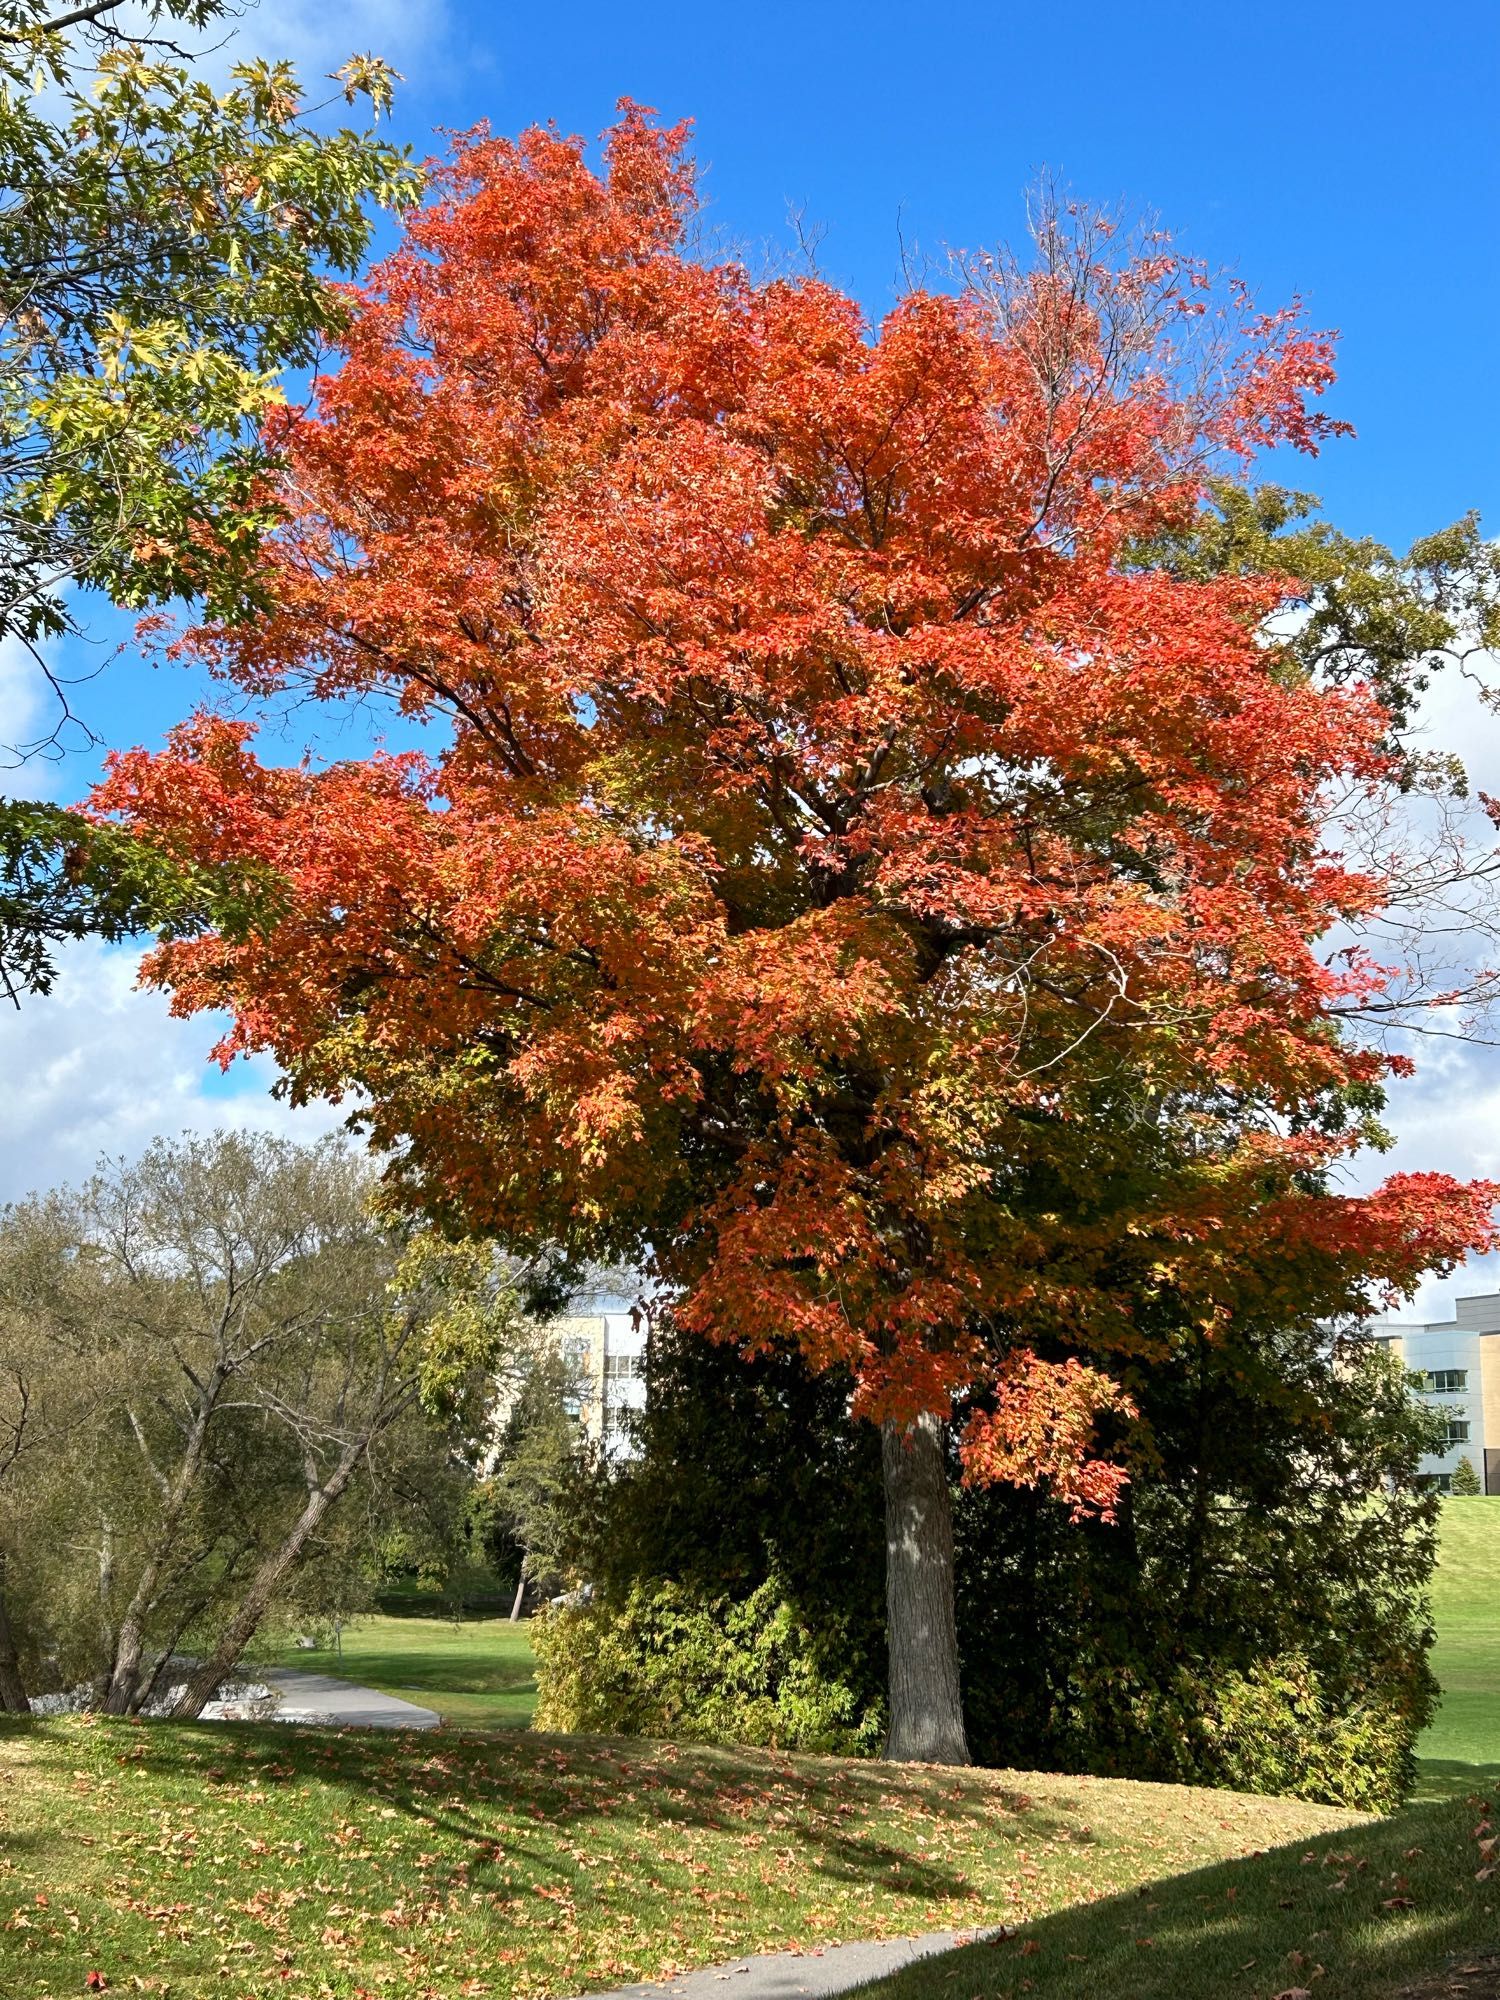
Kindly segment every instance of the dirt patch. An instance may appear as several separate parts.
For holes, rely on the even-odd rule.
[[[1441,1972],[1400,1990],[1399,2000],[1500,2000],[1500,1956],[1486,1956],[1482,1958],[1463,1958]]]

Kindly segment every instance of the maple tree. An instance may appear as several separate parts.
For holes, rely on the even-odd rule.
[[[1234,1313],[1238,1259],[1273,1293],[1277,1241],[1362,1285],[1399,1288],[1491,1240],[1495,1187],[1408,1173],[1361,1199],[1330,1192],[1328,1168],[1367,1135],[1388,1057],[1341,1034],[1337,1013],[1378,993],[1387,974],[1358,951],[1325,963],[1317,940],[1380,909],[1385,884],[1322,837],[1327,790],[1377,793],[1392,776],[1384,707],[1358,678],[1321,676],[1267,634],[1293,578],[1170,560],[1220,480],[1275,444],[1311,451],[1341,426],[1320,412],[1332,347],[1292,308],[1269,315],[1152,236],[1119,248],[1100,220],[1048,210],[1031,261],[976,258],[952,291],[912,289],[877,327],[818,275],[766,279],[694,256],[688,134],[626,104],[596,173],[579,143],[548,130],[462,137],[397,249],[364,284],[315,409],[273,423],[287,519],[262,548],[260,620],[211,623],[175,642],[254,697],[385,698],[433,727],[433,747],[316,768],[260,763],[248,724],[200,714],[161,753],[118,756],[94,804],[182,863],[255,868],[277,885],[273,910],[247,935],[175,938],[148,963],[178,1010],[232,1009],[221,1055],[272,1049],[298,1097],[354,1091],[395,1190],[451,1228],[608,1258],[652,1254],[683,1326],[754,1352],[793,1342],[815,1368],[848,1371],[855,1413],[883,1426],[892,1757],[964,1760],[942,1426],[959,1410],[966,1477],[1041,1483],[1073,1510],[1109,1513],[1124,1479],[1108,1444],[1131,1419],[1117,1364],[1165,1359],[1140,1303],[1164,1291],[1209,1332]],[[1175,1135],[1159,1169],[1131,1171],[1130,1131]],[[1103,1173],[1122,1177],[1104,1212],[1078,1200]]]

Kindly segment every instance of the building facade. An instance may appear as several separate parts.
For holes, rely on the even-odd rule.
[[[1458,1299],[1453,1321],[1416,1323],[1389,1320],[1370,1323],[1371,1337],[1394,1349],[1406,1368],[1420,1379],[1416,1394],[1446,1418],[1448,1438],[1442,1451],[1424,1458],[1421,1469],[1442,1491],[1449,1491],[1460,1458],[1468,1457],[1486,1494],[1500,1494],[1500,1292]]]
[[[636,1311],[603,1311],[568,1315],[550,1323],[547,1331],[556,1341],[572,1377],[567,1406],[589,1435],[598,1439],[609,1457],[628,1456],[632,1448],[629,1413],[644,1408],[646,1331],[645,1318]]]

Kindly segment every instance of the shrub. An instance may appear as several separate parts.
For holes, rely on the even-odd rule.
[[[823,1662],[832,1635],[826,1629],[815,1635],[787,1601],[782,1580],[775,1573],[747,1597],[703,1600],[687,1587],[668,1581],[635,1584],[620,1603],[599,1596],[589,1603],[550,1607],[533,1622],[539,1695],[534,1727],[566,1733],[619,1733],[686,1741],[725,1742],[845,1755],[871,1754],[878,1748],[885,1727],[881,1704],[827,1670]]]
[[[1241,1791],[1291,1795],[1317,1802],[1379,1812],[1395,1810],[1409,1793],[1414,1776],[1412,1745],[1430,1707],[1420,1679],[1398,1670],[1389,1682],[1368,1687],[1364,1701],[1351,1701],[1348,1689],[1331,1690],[1304,1655],[1290,1654],[1245,1674],[1229,1674],[1210,1690],[1203,1728],[1204,1753],[1198,1764],[1220,1783]]]
[[[1077,1670],[1060,1696],[1045,1742],[1051,1763],[1064,1769],[1281,1795],[1371,1812],[1393,1811],[1408,1796],[1415,1774],[1414,1743],[1431,1712],[1429,1681],[1421,1659],[1398,1651],[1358,1689],[1347,1678],[1331,1680],[1302,1652],[1291,1651],[1240,1669],[1204,1659],[1165,1669],[1131,1672],[1090,1662]]]

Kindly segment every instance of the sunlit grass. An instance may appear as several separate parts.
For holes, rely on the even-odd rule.
[[[1444,1692],[1437,1718],[1422,1739],[1421,1752],[1436,1768],[1428,1774],[1429,1782],[1439,1779],[1449,1788],[1463,1782],[1462,1766],[1500,1771],[1500,1496],[1445,1500],[1442,1508],[1440,1561],[1432,1592],[1437,1641],[1431,1661]]]
[[[465,1728],[526,1728],[536,1700],[533,1657],[526,1623],[491,1617],[454,1621],[435,1616],[372,1616],[360,1618],[343,1630],[341,1648],[299,1649],[293,1645],[261,1656],[274,1663],[339,1676],[436,1710],[446,1723]]]
[[[1117,1896],[1021,1925],[1013,1937],[931,1962],[864,1989],[861,2000],[1264,2000],[1294,1994],[1319,2000],[1391,2000],[1410,1980],[1500,1949],[1500,1878],[1478,1879],[1488,1864],[1478,1841],[1489,1836],[1477,1806],[1460,1802],[1419,1806],[1329,1840],[1318,1840],[1179,1876],[1142,1895]],[[1464,1992],[1493,1994],[1495,1984],[1482,1982]]]
[[[98,1970],[115,1990],[242,2000],[354,2000],[360,1992],[435,2000],[576,1993],[791,1945],[1035,1920],[1054,1910],[1290,1839],[1345,1842],[1351,1816],[1299,1803],[1110,1781],[932,1769],[518,1733],[424,1736],[71,1720],[0,1724],[0,1993],[8,2000],[63,2000]]]

